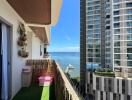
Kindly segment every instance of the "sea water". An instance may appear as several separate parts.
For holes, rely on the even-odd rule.
[[[69,73],[71,76],[72,77],[79,77],[80,75],[80,53],[78,52],[52,52],[51,54],[50,52],[52,59],[53,59],[57,61],[60,65],[63,71],[65,71],[67,67],[69,64],[73,66],[74,67],[76,68],[74,69],[69,71]]]

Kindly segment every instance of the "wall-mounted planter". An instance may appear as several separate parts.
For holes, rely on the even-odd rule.
[[[20,48],[19,52],[18,50],[18,54],[20,57],[24,57],[25,58],[29,56],[29,53],[27,52],[26,51],[27,42],[26,44],[27,37],[26,33],[25,35],[26,32],[24,24],[21,23],[19,26],[18,30],[19,34],[19,37],[17,43]]]
[[[23,50],[19,50],[18,53],[18,55],[25,58],[29,56],[29,53]]]

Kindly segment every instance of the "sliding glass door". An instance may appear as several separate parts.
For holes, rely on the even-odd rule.
[[[2,90],[2,80],[1,82],[2,78],[2,54],[1,50],[2,38],[2,33],[1,22],[0,25],[0,99],[3,97],[1,96]]]
[[[1,70],[2,68],[1,72],[2,76],[1,79],[2,77],[2,82],[1,93],[2,91],[1,96],[2,100],[9,100],[10,96],[10,92],[11,80],[11,73],[10,58],[10,41],[11,43],[10,38],[10,27],[7,25],[3,23],[1,23],[1,34],[2,32],[1,37],[1,41],[2,39],[1,44],[1,68],[2,66]]]

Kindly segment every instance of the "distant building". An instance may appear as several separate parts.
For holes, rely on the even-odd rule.
[[[126,79],[121,77],[117,77],[101,76],[97,75],[93,73],[91,73],[87,71],[86,78],[87,76],[86,81],[86,93],[88,94],[89,100],[132,100],[132,78],[128,78]]]
[[[97,82],[92,78],[91,77],[91,81],[95,81],[89,86],[90,85],[87,86],[87,81],[88,81],[90,77],[88,77],[87,73],[89,73],[93,72],[96,68],[103,67],[108,67],[114,70],[116,75],[116,76],[121,77],[127,81],[131,78],[132,78],[131,74],[132,72],[132,0],[80,0],[80,15],[81,19],[80,26],[80,62],[81,60],[80,67],[80,80],[81,85],[91,88],[93,88],[90,86]],[[97,100],[115,100],[113,99],[94,99]],[[118,80],[116,77],[110,79],[114,80]],[[89,88],[85,88],[85,92],[88,93],[86,89],[88,89]],[[123,100],[121,99],[114,99],[117,100]],[[102,79],[104,77],[100,77],[102,81]],[[97,89],[93,89],[94,92]],[[130,100],[128,99],[122,99],[125,100]],[[121,96],[123,95],[120,92]],[[112,89],[114,88],[116,87],[112,87]],[[104,92],[99,92],[102,93]],[[114,93],[116,92],[111,92]]]

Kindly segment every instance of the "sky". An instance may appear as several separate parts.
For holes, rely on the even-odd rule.
[[[79,52],[80,40],[80,0],[63,0],[62,6],[60,14],[58,21],[58,23],[54,26],[51,28],[51,39],[49,49],[48,47],[49,52]]]

